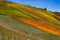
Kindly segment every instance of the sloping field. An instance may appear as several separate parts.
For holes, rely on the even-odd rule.
[[[45,23],[47,23],[49,25],[57,28],[60,29],[59,25],[60,27],[60,20],[59,20],[55,18],[57,15],[54,14],[48,11],[47,12],[45,11],[41,12],[41,11],[35,8],[29,7],[24,5],[20,5],[11,3],[12,4],[8,4],[8,6],[9,6],[19,9],[17,10],[22,10],[26,15],[30,15],[31,17],[29,18],[35,19],[42,20],[40,21],[45,21]],[[22,12],[21,14],[23,14]],[[55,17],[53,17],[54,15]],[[59,16],[58,18],[60,18]],[[27,16],[27,18],[28,18],[28,17]]]
[[[5,29],[8,33],[14,31],[13,33],[15,33],[21,35],[21,34],[18,33],[21,33],[24,34],[24,35],[26,38],[30,38],[28,40],[30,39],[30,40],[48,40],[49,39],[49,40],[60,40],[60,16],[58,16],[58,15],[54,14],[54,12],[50,12],[51,11],[45,10],[44,9],[42,10],[42,9],[35,8],[31,6],[23,5],[23,4],[17,4],[17,3],[13,3],[13,2],[6,2],[6,5],[2,5],[2,3],[0,4],[0,25],[1,25],[1,27],[0,27],[0,33],[2,31],[4,32]],[[6,29],[4,28],[3,27],[6,27]],[[7,30],[9,30],[9,32]],[[22,38],[21,40],[23,40]],[[16,31],[13,30],[16,30]],[[18,31],[18,32],[15,32]],[[2,26],[4,26],[2,27]],[[11,30],[11,29],[13,29]],[[14,36],[13,34],[12,34]],[[47,36],[49,36],[47,37]],[[60,15],[60,14],[59,14]],[[2,29],[1,29],[2,28]],[[4,39],[3,39],[4,40]],[[15,40],[15,39],[14,39]],[[19,39],[20,40],[20,39]]]
[[[25,18],[18,18],[16,17],[17,20],[22,21],[26,23],[30,24],[36,27],[37,28],[41,29],[54,34],[56,35],[60,35],[60,30],[57,29],[53,27],[46,24],[46,23],[39,21],[41,20],[36,20]]]
[[[5,26],[6,26],[6,28],[18,30],[18,32],[20,32],[25,35],[34,39],[38,40],[42,39],[43,40],[48,40],[49,37],[49,39],[50,40],[50,39],[54,40],[58,40],[56,39],[60,40],[60,36],[57,36],[44,31],[40,29],[38,29],[31,25],[25,23],[21,21],[18,21],[8,16],[2,15],[0,15],[0,25]],[[46,37],[47,35],[48,37]],[[0,30],[1,30],[1,29],[0,28]]]
[[[21,32],[18,32],[14,30],[10,29],[8,29],[4,26],[5,27],[1,26],[0,27],[0,40],[29,40],[27,39],[32,40],[38,40],[36,39],[31,38],[33,37],[29,37]]]

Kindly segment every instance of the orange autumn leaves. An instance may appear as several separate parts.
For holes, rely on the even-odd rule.
[[[57,29],[49,25],[48,25],[45,23],[39,20],[35,20],[26,18],[20,18],[16,17],[17,20],[22,21],[29,24],[34,26],[35,27],[43,30],[47,32],[51,33],[55,35],[60,35],[60,30]]]

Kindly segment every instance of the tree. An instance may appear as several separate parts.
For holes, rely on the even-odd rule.
[[[44,8],[44,10],[47,10],[47,8]]]

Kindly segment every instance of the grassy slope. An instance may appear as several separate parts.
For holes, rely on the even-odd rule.
[[[33,38],[23,34],[15,32],[14,30],[10,30],[5,28],[2,26],[0,26],[0,40],[12,40],[13,37],[13,40],[27,40],[28,39],[32,40],[36,40],[38,39],[33,39]]]
[[[55,14],[52,13],[47,11],[42,11],[40,9],[34,8],[33,7],[27,6],[26,5],[16,4],[16,3],[6,3],[6,5],[5,6],[2,5],[2,6],[0,6],[0,14],[4,14],[4,15],[12,16],[12,17],[20,17],[20,18],[30,18],[30,19],[34,19],[35,20],[36,19],[36,20],[44,21],[46,24],[50,25],[50,26],[55,27],[55,28],[60,29],[60,21],[53,17],[53,16],[57,16]],[[51,38],[49,40],[57,40],[57,39],[60,40],[60,38],[54,35],[48,33],[43,31],[42,30],[40,31],[40,30],[37,29],[36,28],[34,28],[34,26],[31,26],[31,25],[26,24],[20,21],[13,20],[8,17],[5,16],[3,17],[3,16],[0,17],[1,19],[0,20],[1,23],[3,23],[8,26],[9,25],[9,27],[15,28],[13,29],[19,30],[26,33],[26,34],[31,34],[32,36],[39,37],[39,38],[42,37],[42,38],[45,38],[45,40],[48,40],[48,38]],[[56,38],[56,39],[53,39],[53,37]],[[48,35],[48,38],[46,37]],[[59,18],[58,16],[57,18]],[[24,25],[22,26],[22,25]],[[40,34],[42,34],[40,35]],[[11,20],[12,20],[12,21]],[[8,23],[8,24],[7,24]],[[15,24],[14,23],[15,23]],[[21,26],[21,27],[20,26]],[[26,30],[27,29],[27,30]],[[41,31],[42,31],[42,32]]]
[[[60,21],[58,19],[55,18],[57,15],[54,14],[48,11],[44,10],[41,11],[41,10],[38,10],[37,8],[34,8],[29,6],[26,6],[26,5],[22,5],[21,4],[19,5],[19,4],[14,4],[14,3],[11,3],[11,4],[7,3],[8,4],[8,6],[14,7],[15,8],[24,12],[26,15],[31,15],[29,17],[33,19],[38,19],[53,27],[57,28],[57,29],[60,29],[59,25],[60,26]],[[27,16],[26,18],[28,18]],[[52,16],[55,16],[55,17]],[[43,12],[42,12],[43,11]],[[59,17],[58,18],[59,18]]]
[[[30,7],[25,5],[13,4],[14,3],[9,4],[8,2],[8,6],[10,6],[18,9],[19,10],[23,11],[26,15],[31,15],[29,17],[34,19],[38,19],[44,21],[48,24],[59,29],[60,29],[59,25],[60,27],[60,21],[53,17],[54,15],[56,18],[56,15],[52,13],[47,11],[43,11],[42,13],[42,11],[35,8]],[[20,16],[22,13],[19,15]],[[53,15],[53,16],[52,17],[52,15]],[[25,17],[26,17],[26,16],[25,15]],[[27,18],[28,18],[28,17],[27,16]]]
[[[20,21],[20,22],[16,20],[11,18],[12,17],[1,15],[0,16],[0,23],[5,25],[6,26],[10,28],[12,28],[24,33],[29,37],[33,37],[31,38],[39,40],[41,39],[44,40],[48,40],[49,37],[49,39],[50,40],[60,40],[60,37],[58,36],[54,36],[56,35],[51,34],[39,29],[35,28],[32,26],[28,24],[24,24],[26,23]],[[47,35],[48,37],[46,37]]]
[[[29,24],[34,26],[35,27],[43,30],[53,34],[56,35],[60,35],[60,30],[46,24],[47,23],[42,22],[39,20],[35,20],[26,18],[22,18],[16,17],[17,20],[22,21]]]

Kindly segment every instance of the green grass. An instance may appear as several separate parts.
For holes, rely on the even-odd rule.
[[[60,40],[60,37],[58,36],[54,36],[56,35],[51,34],[39,29],[33,27],[33,26],[20,21],[20,22],[8,16],[0,15],[0,23],[1,23],[11,28],[15,29],[24,33],[27,34],[28,37],[29,35],[35,38],[39,38],[43,40],[49,40],[47,39],[52,40]],[[46,37],[47,36],[49,37]]]
[[[0,8],[0,14],[2,14],[14,16],[22,17],[31,18],[35,18],[30,15],[25,13],[21,10],[13,7],[7,6],[3,6],[1,7]]]
[[[9,30],[1,26],[0,27],[0,40],[13,40],[11,39],[16,40],[28,40],[26,39],[34,40],[38,40],[36,39],[35,39],[26,35],[19,33],[16,32],[12,30]]]

